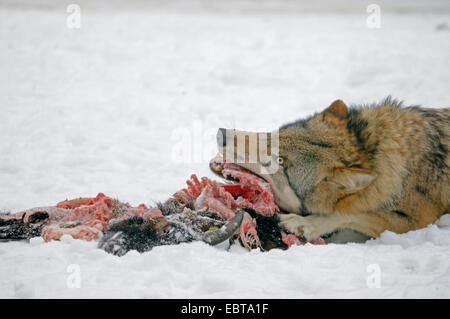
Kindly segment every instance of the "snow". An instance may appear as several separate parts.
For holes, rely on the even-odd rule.
[[[158,247],[149,252],[142,254],[132,251],[122,257],[116,257],[96,248],[96,244],[65,237],[59,242],[44,243],[40,238],[32,239],[31,243],[17,242],[0,245],[1,264],[0,297],[33,298],[73,298],[97,298],[101,297],[122,298],[313,298],[321,297],[330,298],[374,298],[378,297],[393,298],[414,298],[418,297],[435,298],[449,297],[450,277],[450,227],[430,226],[426,229],[402,235],[383,234],[381,238],[365,244],[356,244],[316,246],[311,245],[291,247],[288,251],[274,250],[264,253],[253,251],[249,253],[238,246],[232,246],[229,252],[198,242],[168,247]],[[369,288],[367,282],[371,276],[370,265],[378,265],[380,272],[380,288]],[[70,277],[75,273],[67,271],[71,265],[79,265],[80,288],[69,288]]]
[[[163,200],[185,185],[184,181],[193,173],[214,178],[207,164],[216,151],[215,134],[218,126],[249,130],[267,130],[320,110],[339,97],[350,104],[369,103],[380,100],[390,94],[410,104],[420,104],[430,107],[449,107],[450,35],[449,31],[450,5],[442,1],[397,1],[392,4],[381,0],[381,29],[369,29],[366,24],[368,2],[344,1],[339,5],[326,1],[321,7],[303,2],[264,1],[260,8],[254,1],[232,2],[176,1],[166,5],[156,1],[104,2],[80,1],[82,23],[80,29],[66,28],[66,5],[56,1],[3,1],[0,7],[0,211],[17,211],[28,208],[55,204],[63,199],[96,195],[99,191],[135,205]],[[0,298],[110,298],[175,298],[296,298],[341,297],[433,298],[450,297],[450,217],[442,217],[436,225],[402,235],[386,232],[378,239],[363,244],[357,243],[293,247],[286,251],[248,252],[234,245],[229,251],[198,242],[157,248],[142,255],[132,251],[120,259],[96,248],[96,244],[65,237],[59,242],[44,243],[40,237],[27,242],[0,243]]]

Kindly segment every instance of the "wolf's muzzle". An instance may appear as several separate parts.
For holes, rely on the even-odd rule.
[[[219,147],[225,147],[226,145],[226,129],[224,128],[219,128],[216,137],[217,143]]]

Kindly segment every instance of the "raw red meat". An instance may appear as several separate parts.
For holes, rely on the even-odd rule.
[[[45,241],[55,240],[66,234],[70,235],[74,238],[88,240],[97,240],[101,234],[105,232],[110,223],[136,215],[151,218],[162,217],[160,209],[148,208],[143,204],[136,207],[125,204],[99,193],[95,198],[81,198],[63,201],[54,206],[33,208],[25,211],[10,215],[6,218],[23,219],[27,223],[30,216],[38,212],[46,212],[49,216],[49,221],[43,228],[41,234]]]
[[[196,210],[208,210],[216,212],[225,220],[231,220],[234,216],[234,210],[240,207],[245,207],[250,208],[265,216],[272,216],[276,212],[281,212],[275,203],[273,193],[269,183],[259,177],[237,165],[225,162],[221,157],[216,157],[211,160],[210,166],[214,172],[228,179],[237,180],[240,182],[233,184],[220,184],[203,176],[200,182],[196,175],[192,175],[190,180],[187,181],[188,188],[182,190],[173,196],[185,202],[194,201],[194,206]],[[246,212],[243,221],[239,230],[238,235],[244,247],[250,250],[254,247],[261,247],[256,228],[257,226],[256,221]],[[305,244],[306,242],[292,234],[286,234],[282,231],[282,241],[288,246],[295,244]],[[313,244],[325,244],[325,242],[321,237],[311,242]]]
[[[27,223],[31,215],[41,212],[48,213],[48,220],[41,230],[41,234],[45,241],[56,240],[67,234],[77,239],[96,240],[105,232],[112,223],[125,219],[131,216],[140,216],[152,219],[162,217],[162,212],[156,208],[149,208],[143,204],[133,207],[100,193],[94,198],[81,198],[63,201],[54,206],[33,208],[19,213],[3,216],[2,220],[14,219],[21,220]],[[280,211],[274,200],[273,194],[270,185],[263,179],[236,165],[224,162],[219,158],[214,158],[211,165],[215,172],[226,178],[240,181],[234,184],[221,184],[204,176],[200,181],[195,174],[187,182],[188,187],[173,196],[186,204],[193,201],[195,211],[202,211],[206,210],[216,212],[224,221],[230,221],[235,215],[235,210],[241,207],[250,208],[263,215],[269,217]],[[241,243],[248,249],[261,246],[257,231],[257,222],[246,212],[238,232]],[[293,234],[282,233],[282,242],[288,246],[306,243]],[[313,244],[324,244],[323,240],[319,238]]]

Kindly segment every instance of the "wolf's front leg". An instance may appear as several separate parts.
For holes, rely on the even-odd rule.
[[[279,216],[280,218],[280,226],[292,233],[298,236],[303,236],[307,241],[311,241],[316,239],[322,235],[329,233],[339,228],[344,228],[346,221],[344,217],[338,215],[332,216],[328,215],[324,216],[318,215],[301,216],[294,214],[284,214]]]
[[[421,220],[417,220],[399,211],[381,211],[377,212],[351,215],[318,215],[314,214],[305,217],[293,214],[280,215],[280,226],[286,229],[286,230],[299,236],[304,236],[308,241],[313,240],[320,236],[338,229],[349,228],[374,238],[379,237],[384,231],[388,230],[397,233],[403,233],[424,227],[431,223],[436,219],[433,214]]]

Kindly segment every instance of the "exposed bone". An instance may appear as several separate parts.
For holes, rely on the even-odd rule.
[[[238,209],[233,219],[228,223],[218,230],[206,232],[203,237],[203,241],[211,245],[216,245],[223,242],[231,237],[236,233],[240,226],[243,220],[244,212],[242,209]]]

